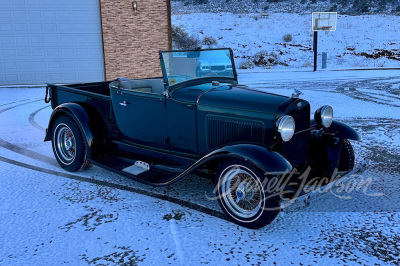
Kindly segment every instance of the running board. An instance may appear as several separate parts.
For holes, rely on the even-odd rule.
[[[140,174],[142,173],[150,170],[150,168],[149,164],[141,161],[136,161],[135,164],[132,165],[121,170],[123,171],[130,174],[135,175],[135,176]]]
[[[103,156],[99,157],[95,157],[90,160],[92,164],[131,178],[139,182],[155,186],[163,186],[172,183],[179,174],[180,174],[186,169],[175,168],[167,166],[161,165],[150,165],[147,163],[142,161],[129,159],[115,156]]]

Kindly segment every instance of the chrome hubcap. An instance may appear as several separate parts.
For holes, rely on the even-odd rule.
[[[250,218],[257,214],[260,210],[263,198],[261,191],[261,185],[254,175],[248,171],[237,167],[231,167],[231,169],[225,171],[221,179],[221,184],[222,199],[229,210],[238,216],[245,218]]]
[[[75,158],[76,150],[76,141],[71,129],[67,126],[63,124],[64,125],[60,125],[60,127],[58,130],[56,138],[57,138],[57,147],[58,153],[63,160],[68,162],[73,160]]]
[[[250,184],[246,182],[241,182],[238,186],[236,190],[236,203],[237,203],[242,200],[245,200],[250,201],[254,199],[255,195],[254,191],[254,187]]]

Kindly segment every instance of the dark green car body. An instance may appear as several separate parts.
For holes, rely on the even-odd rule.
[[[196,77],[188,75],[172,76],[167,67],[165,52],[159,52],[164,77],[138,80],[120,79],[105,82],[65,85],[60,86],[49,84],[47,88],[51,97],[53,110],[45,140],[53,140],[52,131],[57,118],[64,115],[71,117],[82,132],[88,160],[95,164],[128,176],[144,183],[155,185],[168,185],[193,172],[207,174],[211,177],[221,163],[229,157],[243,160],[271,175],[282,175],[295,169],[300,173],[310,165],[313,170],[313,175],[332,175],[338,167],[342,143],[347,139],[359,140],[359,136],[353,129],[344,124],[334,121],[327,129],[310,119],[310,103],[297,97],[281,96],[239,85],[233,59],[232,50],[228,49],[220,49],[229,52],[231,63],[224,66],[228,74],[224,76],[214,74]],[[294,136],[287,142],[283,141],[277,131],[277,120],[286,115],[293,117],[295,124]],[[147,162],[151,170],[135,175],[123,170],[137,161]],[[185,57],[176,59],[177,62],[188,62],[195,65],[195,51],[188,51]]]

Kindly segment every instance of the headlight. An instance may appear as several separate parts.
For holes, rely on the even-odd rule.
[[[281,117],[277,120],[276,125],[277,130],[280,134],[282,140],[286,142],[290,140],[293,137],[295,129],[295,122],[293,118],[293,117],[286,115]]]
[[[331,106],[327,105],[325,105],[316,110],[314,117],[316,123],[326,128],[327,128],[332,124],[333,118],[333,109]]]

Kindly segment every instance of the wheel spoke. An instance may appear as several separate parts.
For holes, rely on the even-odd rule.
[[[254,176],[249,172],[245,170],[235,167],[236,168],[231,167],[233,168],[229,170],[222,176],[222,181],[223,199],[227,206],[231,211],[237,215],[242,217],[247,218],[254,216],[260,210],[262,201],[261,200],[262,196],[259,184]]]

